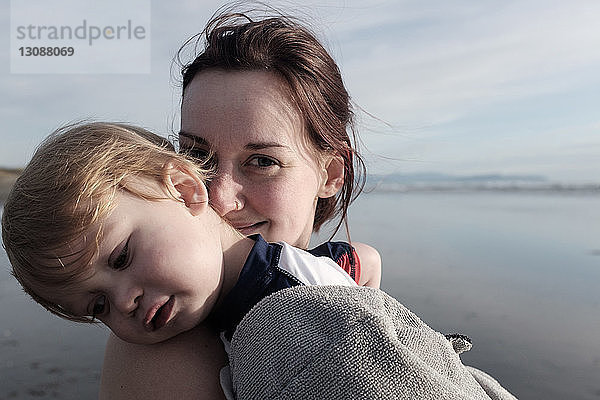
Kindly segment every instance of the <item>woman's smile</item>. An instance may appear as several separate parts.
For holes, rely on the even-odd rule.
[[[268,223],[267,221],[262,221],[254,223],[248,222],[236,222],[228,221],[232,226],[243,234],[247,236],[251,234],[258,233],[262,230],[266,230]]]

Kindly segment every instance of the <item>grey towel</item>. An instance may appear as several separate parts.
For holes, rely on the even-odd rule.
[[[233,387],[237,399],[480,399],[508,400],[515,398],[492,378],[478,370],[465,367],[461,362],[450,340],[430,328],[408,309],[380,290],[361,287],[323,286],[299,286],[278,292],[262,300],[244,318],[235,332],[231,341],[230,364]]]

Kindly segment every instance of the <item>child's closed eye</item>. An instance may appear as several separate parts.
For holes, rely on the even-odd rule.
[[[123,269],[127,267],[129,260],[129,238],[117,256],[113,261],[111,266],[115,269]]]

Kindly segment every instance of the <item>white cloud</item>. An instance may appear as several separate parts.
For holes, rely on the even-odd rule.
[[[475,2],[468,0],[446,2],[429,0],[378,1],[331,0],[296,5],[291,2],[277,2],[308,18],[340,63],[347,86],[359,105],[394,126],[389,128],[365,116],[368,128],[362,134],[373,154],[371,160],[381,160],[387,156],[407,162],[374,162],[375,168],[459,171],[481,168],[540,169],[545,165],[552,174],[581,154],[580,170],[596,169],[592,155],[596,151],[598,130],[592,127],[596,117],[586,110],[575,113],[555,99],[567,95],[576,105],[599,98],[579,93],[600,86],[600,51],[600,26],[595,19],[600,13],[600,3],[594,0],[565,2],[536,0]],[[80,118],[91,117],[132,121],[167,135],[178,119],[179,89],[170,75],[178,76],[177,68],[171,71],[171,61],[180,45],[199,30],[222,2],[181,0],[172,2],[152,1],[152,73],[148,75],[12,75],[8,73],[8,52],[1,52],[0,86],[4,95],[0,100],[0,116],[4,123],[0,164],[22,165],[31,152],[32,145],[61,123]],[[547,120],[557,124],[553,129],[567,132],[560,145],[554,144]],[[3,2],[0,22],[8,23],[8,6]],[[1,44],[7,48],[9,44],[6,37]],[[513,134],[519,140],[506,140]],[[524,116],[523,107],[532,113]],[[537,146],[536,152],[526,151]]]
[[[600,53],[594,50],[600,47],[600,27],[594,19],[600,12],[600,3],[587,2],[588,8],[571,2],[541,5],[536,2],[517,2],[505,7],[481,8],[467,12],[462,7],[445,9],[423,10],[412,23],[413,29],[407,31],[401,24],[384,26],[380,35],[352,42],[344,55],[344,70],[359,101],[365,101],[384,113],[383,119],[398,118],[414,121],[446,121],[468,113],[471,107],[492,102],[507,101],[513,98],[559,91],[578,83],[583,85],[589,78],[599,82],[592,67],[600,65]],[[350,29],[346,26],[345,33],[352,36]],[[402,6],[395,12],[402,13]]]

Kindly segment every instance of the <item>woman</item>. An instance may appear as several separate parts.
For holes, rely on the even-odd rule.
[[[285,241],[298,247],[307,248],[311,233],[330,220],[339,217],[337,228],[345,221],[348,206],[360,190],[364,167],[348,132],[352,130],[352,114],[349,97],[336,64],[314,36],[300,24],[288,18],[279,17],[253,22],[243,14],[226,14],[214,18],[205,28],[205,47],[195,60],[183,68],[183,93],[180,147],[202,161],[216,163],[217,173],[209,188],[212,206],[235,227],[245,234],[259,233],[269,241]],[[100,399],[165,398],[224,398],[219,382],[219,371],[227,363],[223,348],[216,332],[207,325],[202,325],[169,341],[150,346],[131,345],[111,336],[107,345],[100,394]],[[380,266],[379,253],[368,245],[353,242],[365,264]],[[380,279],[380,267],[361,271],[360,284],[378,287]]]

